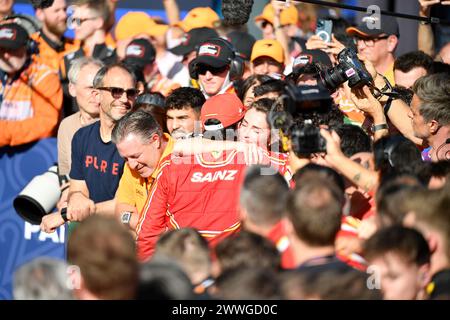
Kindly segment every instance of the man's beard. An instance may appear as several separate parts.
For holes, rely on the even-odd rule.
[[[64,23],[57,23],[48,25],[47,26],[48,31],[52,33],[61,37],[63,36],[67,28],[67,25]]]

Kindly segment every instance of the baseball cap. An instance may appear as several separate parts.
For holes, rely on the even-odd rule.
[[[26,46],[27,42],[28,42],[29,38],[27,31],[23,27],[16,23],[6,23],[0,25],[0,47],[5,49],[16,50]]]
[[[219,38],[213,38],[215,39],[210,39],[202,43],[199,47],[197,51],[197,56],[192,62],[194,66],[200,64],[207,65],[216,68],[221,68],[229,65],[235,54],[232,49],[232,45],[227,40]],[[224,44],[228,42],[228,45]]]
[[[122,16],[118,22],[115,29],[115,36],[116,40],[121,40],[133,37],[140,34],[146,34],[152,36],[157,36],[165,34],[169,27],[163,24],[157,24],[149,15],[144,12],[140,11],[131,11]]]
[[[303,50],[295,59],[293,65],[293,69],[301,68],[302,67],[308,64],[318,63],[328,68],[332,68],[332,63],[328,55],[328,54],[323,51],[318,49],[313,49],[315,50]]]
[[[252,51],[253,46],[256,41],[256,40],[253,36],[246,32],[240,31],[233,31],[229,33],[228,33],[227,37],[230,42],[234,47],[236,50],[236,54],[243,58],[245,60],[249,61]]]
[[[256,59],[260,57],[265,56],[272,58],[279,63],[283,64],[285,60],[284,54],[284,50],[281,44],[277,40],[269,39],[260,40],[256,41],[252,49],[251,58],[250,60],[253,62]]]
[[[400,36],[399,31],[399,26],[396,18],[390,16],[383,15],[379,16],[367,16],[363,17],[361,23],[356,27],[350,27],[346,29],[347,34],[351,36],[376,37],[382,34]],[[379,24],[380,28],[375,28],[377,23]]]
[[[146,104],[156,106],[160,108],[165,109],[165,101],[163,97],[160,93],[144,93],[139,95],[138,95],[135,101],[135,105]]]
[[[191,29],[204,27],[213,28],[216,21],[220,20],[220,19],[217,13],[209,7],[198,7],[189,11],[183,20],[174,24],[175,26],[179,26],[181,28],[186,32],[190,31]]]
[[[223,129],[232,125],[238,122],[244,117],[245,113],[245,108],[243,104],[239,98],[235,94],[229,93],[224,93],[212,97],[205,102],[202,107],[200,117],[203,124],[209,119],[217,119],[222,123],[219,125],[209,126],[205,126],[206,131]]]
[[[153,63],[156,57],[156,53],[155,49],[151,43],[146,39],[133,39],[126,48],[125,53],[124,63],[128,63],[133,64],[144,67],[146,65]]]
[[[186,33],[183,38],[181,44],[169,50],[176,55],[184,56],[193,51],[195,51],[200,44],[211,38],[217,38],[218,34],[215,30],[207,27],[203,27],[199,28],[195,28]]]
[[[282,10],[280,14],[280,21],[281,25],[297,24],[298,22],[298,11],[296,7],[294,5],[290,5],[290,6]],[[275,12],[271,2],[264,7],[262,14],[256,17],[255,18],[255,23],[259,23],[263,21],[267,21],[273,24],[273,23]]]

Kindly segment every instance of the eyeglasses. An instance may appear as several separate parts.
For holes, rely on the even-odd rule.
[[[125,92],[128,100],[130,100],[135,99],[139,92],[139,90],[133,88],[129,89],[125,89],[116,87],[100,87],[96,89],[103,90],[105,90],[110,92],[112,97],[115,99],[120,99],[123,95]]]
[[[81,18],[76,18],[72,16],[68,18],[67,23],[68,27],[73,29],[75,26],[79,27],[85,22],[90,20],[94,20],[98,18],[99,17]]]
[[[217,68],[207,65],[198,65],[197,67],[197,71],[199,75],[205,75],[208,70],[211,74],[216,75],[220,74],[228,70],[228,65],[227,65],[223,67]]]
[[[261,27],[263,29],[265,29],[269,23],[270,24],[273,25],[268,21],[264,20],[263,22],[262,20]]]
[[[386,35],[384,36],[383,36],[375,38],[364,38],[356,37],[355,39],[355,43],[356,45],[359,41],[363,41],[366,46],[369,47],[373,47],[376,41],[387,39],[390,35]]]

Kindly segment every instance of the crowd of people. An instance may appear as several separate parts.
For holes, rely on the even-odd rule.
[[[62,187],[56,211],[43,216],[40,228],[49,233],[68,223],[67,261],[40,258],[21,267],[15,274],[14,297],[20,299],[450,299],[450,42],[434,41],[432,26],[420,23],[417,50],[399,56],[395,53],[401,38],[397,18],[381,14],[378,29],[368,25],[367,17],[351,24],[330,8],[319,10],[317,6],[270,0],[253,22],[262,30],[262,39],[254,39],[245,26],[230,25],[209,7],[194,8],[181,20],[176,0],[163,0],[167,21],[140,11],[131,11],[115,22],[116,0],[55,0],[49,8],[36,8],[34,17],[24,17],[12,12],[13,0],[0,1],[0,147],[12,148],[56,135],[59,174],[71,177]],[[331,36],[326,40],[314,31],[320,19],[332,23]],[[420,16],[428,16],[436,1],[420,0]],[[74,40],[64,37],[67,28],[74,29]],[[30,28],[29,20],[36,20],[40,30]]]

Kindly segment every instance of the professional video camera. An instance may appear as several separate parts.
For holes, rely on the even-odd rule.
[[[292,151],[299,157],[306,157],[314,153],[321,153],[326,151],[326,144],[324,139],[320,134],[320,129],[313,124],[311,120],[307,119],[300,123],[295,123],[294,119],[299,113],[322,112],[328,112],[332,104],[332,99],[327,89],[320,84],[313,86],[296,86],[290,82],[286,86],[286,94],[282,99],[283,110],[279,110],[281,105],[275,103],[269,115],[269,122],[272,128],[280,130],[282,146],[285,152],[289,149],[287,142],[290,141]]]
[[[342,84],[347,81],[350,88],[360,88],[367,84],[369,87],[373,86],[373,79],[371,75],[367,70],[362,62],[358,58],[356,52],[351,49],[345,48],[338,55],[338,63],[335,67],[324,70],[320,73],[320,75],[322,82],[330,91],[334,91]]]

